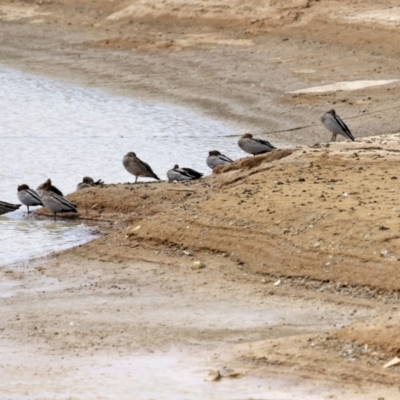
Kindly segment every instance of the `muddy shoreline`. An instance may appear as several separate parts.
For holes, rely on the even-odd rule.
[[[4,66],[122,95],[187,106],[237,127],[239,134],[245,130],[284,143],[287,149],[252,158],[244,158],[197,183],[178,186],[166,183],[112,185],[71,194],[67,197],[78,205],[81,220],[109,221],[100,238],[81,246],[51,256],[30,266],[10,266],[0,270],[6,293],[0,300],[0,308],[4,317],[0,326],[2,355],[2,393],[9,395],[25,393],[33,398],[49,392],[52,398],[61,398],[73,381],[76,399],[91,393],[100,396],[105,381],[111,389],[104,398],[124,398],[117,385],[128,390],[142,390],[131,381],[135,357],[168,354],[176,351],[197,365],[193,376],[196,393],[209,397],[208,384],[224,385],[235,375],[246,381],[249,377],[296,376],[301,398],[398,398],[398,389],[392,389],[400,367],[383,368],[399,351],[398,294],[400,286],[398,243],[398,133],[399,82],[349,91],[295,94],[290,91],[343,81],[399,79],[397,29],[381,16],[398,11],[394,2],[348,2],[339,9],[333,1],[299,1],[242,8],[221,1],[204,11],[202,3],[187,5],[178,1],[165,1],[162,10],[146,1],[132,10],[118,2],[2,3],[0,57]],[[334,106],[350,125],[357,141],[325,144],[331,135],[319,123],[319,114]],[[210,368],[220,370],[222,382],[204,382]],[[205,268],[195,269],[193,261],[203,262]]]

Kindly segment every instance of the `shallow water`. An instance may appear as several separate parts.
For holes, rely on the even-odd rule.
[[[80,88],[58,81],[27,74],[0,67],[0,106],[3,112],[0,127],[1,153],[0,162],[0,200],[18,204],[17,186],[24,183],[34,189],[48,178],[65,194],[73,192],[83,176],[91,176],[95,179],[102,178],[106,183],[131,182],[135,179],[122,167],[122,157],[129,151],[135,151],[140,158],[150,164],[157,175],[162,179],[166,179],[166,172],[177,163],[181,166],[191,167],[207,174],[211,172],[204,162],[209,150],[217,149],[234,159],[244,155],[237,145],[237,137],[225,137],[237,133],[234,128],[206,118],[187,109],[164,104],[112,96],[99,90]],[[37,221],[26,216],[26,207],[22,206],[20,210],[0,217],[0,265],[33,256],[75,245],[87,240],[88,232],[82,225],[60,221],[56,223]]]
[[[85,242],[94,237],[90,228],[81,223],[47,220],[36,220],[32,218],[25,218],[23,214],[19,211],[5,216],[0,216],[0,240],[1,244],[0,253],[0,266],[12,263],[24,261],[29,258],[69,248]]]

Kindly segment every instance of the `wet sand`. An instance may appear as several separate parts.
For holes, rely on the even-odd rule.
[[[398,131],[398,82],[351,91],[294,94],[290,91],[345,81],[398,79],[398,32],[390,21],[379,19],[395,2],[365,2],[360,5],[305,1],[271,2],[270,6],[235,7],[223,2],[190,4],[166,1],[162,10],[148,2],[134,14],[121,3],[3,3],[0,54],[4,65],[123,95],[183,104],[258,135],[270,132],[267,137],[292,143],[291,150],[281,150],[265,156],[245,158],[203,180],[186,186],[163,183],[112,185],[69,195],[69,199],[78,204],[80,218],[102,222],[100,239],[25,266],[11,266],[0,271],[5,293],[0,302],[3,318],[0,328],[3,359],[0,364],[4,380],[2,394],[61,398],[73,384],[73,397],[82,398],[90,387],[97,397],[108,373],[113,390],[104,398],[121,398],[114,375],[121,357],[123,366],[140,356],[164,355],[168,361],[175,352],[193,356],[197,377],[207,378],[209,368],[217,368],[223,376],[221,383],[196,380],[195,389],[227,382],[231,377],[298,377],[308,397],[327,398],[398,398],[398,388],[392,388],[400,367],[384,369],[383,365],[398,354],[398,223],[398,135],[388,135]],[[382,135],[350,143],[294,148],[293,144],[308,145],[331,138],[319,121],[320,114],[333,106],[346,121],[356,137]],[[311,382],[317,382],[329,391],[313,391]],[[192,269],[195,259],[204,263],[205,269]],[[108,363],[100,372],[94,365]],[[178,383],[194,377],[182,375]]]

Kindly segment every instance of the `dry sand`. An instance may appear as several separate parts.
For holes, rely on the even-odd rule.
[[[101,236],[92,242],[25,267],[14,266],[0,270],[4,294],[1,300],[2,393],[45,397],[42,393],[66,394],[71,381],[75,384],[72,396],[93,393],[101,399],[102,376],[94,374],[94,366],[127,357],[170,351],[182,351],[193,364],[203,359],[204,377],[208,366],[219,368],[222,375],[299,376],[304,384],[311,381],[330,386],[329,398],[398,398],[399,367],[383,368],[400,351],[398,297],[400,284],[398,219],[400,215],[398,160],[400,124],[398,119],[400,83],[396,82],[347,91],[295,94],[291,91],[348,81],[399,79],[397,17],[400,13],[395,1],[314,1],[227,2],[214,1],[191,3],[180,1],[107,2],[41,1],[35,3],[3,2],[0,6],[0,57],[4,65],[130,96],[183,104],[257,134],[267,133],[272,142],[307,144],[326,142],[330,135],[319,122],[320,113],[334,107],[350,126],[358,141],[279,150],[265,156],[247,157],[217,171],[202,181],[185,185],[162,183],[110,185],[69,195],[79,208],[79,218],[100,221]],[[191,269],[194,260],[202,261],[206,268]],[[103,398],[124,398],[112,391]]]

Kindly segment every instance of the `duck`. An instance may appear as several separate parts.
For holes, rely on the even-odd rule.
[[[6,213],[14,211],[19,209],[21,205],[22,204],[13,204],[1,201],[0,202],[0,215],[6,214]]]
[[[229,164],[233,162],[233,160],[217,151],[218,150],[212,150],[214,151],[209,151],[209,155],[206,160],[206,164],[213,170],[216,166]]]
[[[77,213],[77,206],[66,199],[62,196],[58,194],[51,190],[51,183],[50,178],[44,185],[42,191],[41,200],[44,206],[48,209],[54,213],[54,220],[56,220],[57,213],[62,212],[72,212]]]
[[[100,179],[96,181],[93,180],[93,178],[87,176],[82,179],[82,182],[78,183],[76,191],[81,190],[83,190],[81,189],[97,186],[105,183]]]
[[[335,142],[338,134],[339,134],[352,141],[356,140],[355,139],[347,125],[343,121],[336,113],[334,109],[331,109],[323,114],[321,117],[321,121],[326,128],[331,132],[332,132],[332,136],[331,141]]]
[[[43,206],[43,204],[39,195],[35,190],[29,188],[29,186],[25,184],[23,184],[18,186],[17,190],[17,194],[18,198],[22,204],[27,206],[27,213],[29,214],[30,212],[29,207],[32,206]]]
[[[203,175],[203,173],[201,173],[190,168],[181,168],[176,164],[174,167],[167,172],[167,177],[169,181],[184,181],[189,180],[200,179]]]
[[[253,156],[270,152],[276,149],[272,144],[265,140],[254,138],[252,134],[246,133],[239,139],[238,143],[239,147],[246,152],[253,155]]]
[[[135,176],[135,183],[137,183],[138,177],[148,177],[153,178],[157,180],[161,179],[154,173],[152,169],[149,165],[138,158],[134,152],[128,152],[123,158],[122,162],[126,170],[130,173]]]
[[[42,196],[43,189],[45,185],[49,187],[49,190],[55,193],[60,196],[63,196],[63,194],[57,187],[53,186],[51,181],[49,178],[48,180],[37,187],[36,190],[40,197]]]

